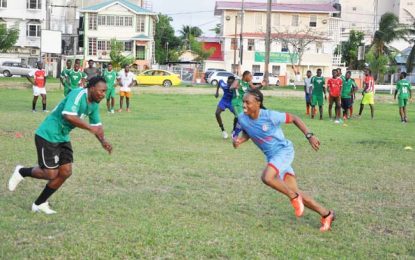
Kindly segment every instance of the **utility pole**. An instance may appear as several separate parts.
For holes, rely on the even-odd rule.
[[[378,0],[374,0],[374,18],[373,31],[373,35],[375,34],[377,26],[377,22],[378,10]]]
[[[233,68],[234,66],[233,73],[236,74],[237,74],[236,59],[237,42],[237,27],[238,13],[235,17],[235,26],[234,43],[234,53]]]
[[[265,62],[264,77],[264,81],[265,79],[267,86],[269,83],[269,71],[270,55],[271,35],[271,16],[272,0],[268,0],[267,5],[267,22],[266,26],[267,26],[266,30],[265,49]]]
[[[243,32],[244,16],[244,0],[242,0],[241,15],[241,20],[240,37],[240,60],[239,64],[242,65],[243,61]]]

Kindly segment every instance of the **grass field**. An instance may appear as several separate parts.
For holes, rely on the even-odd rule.
[[[75,159],[73,175],[51,199],[52,208],[59,212],[54,216],[30,213],[30,206],[45,185],[44,181],[25,179],[13,194],[6,190],[6,183],[16,164],[33,165],[36,161],[33,133],[46,114],[30,112],[31,90],[0,90],[0,145],[1,149],[0,166],[0,259],[61,259],[158,258],[191,259],[210,258],[259,259],[268,258],[291,259],[386,259],[392,258],[415,259],[415,151],[404,151],[405,145],[415,147],[415,106],[410,104],[409,114],[410,124],[400,125],[396,104],[376,104],[376,119],[371,121],[367,109],[362,119],[349,121],[346,126],[336,125],[329,121],[305,121],[322,142],[320,152],[313,152],[302,134],[292,125],[284,126],[285,135],[295,144],[296,156],[293,166],[296,171],[300,187],[328,207],[336,210],[337,218],[330,233],[319,233],[319,215],[307,210],[304,217],[297,221],[287,198],[265,186],[260,180],[260,174],[265,165],[264,157],[251,142],[234,151],[229,140],[222,140],[214,116],[217,100],[208,95],[159,95],[155,94],[135,95],[132,99],[132,113],[106,114],[103,103],[101,112],[107,137],[114,146],[113,154],[108,156],[91,134],[81,130],[73,130],[72,137]],[[268,97],[264,103],[268,108],[288,111],[304,118],[303,99]],[[50,91],[48,95],[50,108],[60,100],[61,92]],[[224,114],[226,126],[230,131],[232,118],[228,112]],[[23,133],[23,138],[15,138],[15,132]]]

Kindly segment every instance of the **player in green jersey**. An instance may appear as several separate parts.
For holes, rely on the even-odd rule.
[[[351,115],[349,114],[350,108],[352,105],[352,98],[354,94],[354,90],[358,87],[357,86],[355,82],[351,77],[351,72],[347,70],[346,76],[344,80],[342,80],[341,104],[343,111],[343,120],[350,119]]]
[[[72,172],[73,153],[69,135],[70,131],[76,127],[84,129],[95,135],[105,150],[111,153],[112,147],[110,143],[106,141],[99,113],[99,102],[105,98],[105,93],[107,89],[105,79],[101,77],[94,77],[89,82],[87,87],[73,90],[62,100],[52,112],[43,122],[35,132],[35,142],[37,150],[38,160],[38,166],[25,168],[23,166],[17,165],[8,183],[8,189],[13,192],[19,183],[26,177],[48,180],[48,182],[41,194],[32,205],[32,211],[52,214],[57,213],[49,207],[48,200],[53,193],[71,176]],[[89,124],[83,120],[84,116],[89,118]]]
[[[394,95],[394,97],[395,101],[397,96],[398,96],[399,112],[401,118],[401,122],[403,123],[407,123],[408,122],[407,115],[407,111],[406,107],[408,102],[408,100],[412,99],[411,83],[407,80],[406,79],[407,73],[405,72],[401,72],[400,75],[400,79],[397,83],[396,89]]]
[[[72,62],[71,60],[67,60],[66,64],[66,68],[61,72],[60,76],[60,80],[64,88],[64,96],[66,97],[68,94],[70,90],[70,86],[69,75],[72,70]]]
[[[324,100],[325,99],[327,100],[325,85],[325,79],[322,75],[322,71],[319,67],[319,69],[317,69],[317,75],[313,77],[312,78],[311,82],[313,85],[313,87],[311,95],[311,105],[312,109],[311,113],[311,117],[313,120],[316,113],[316,109],[315,106],[318,105],[319,107],[320,120],[324,119],[323,118],[323,110]],[[323,98],[323,92],[324,94],[324,99]]]
[[[69,73],[70,91],[78,88],[84,86],[84,85],[86,78],[87,77],[85,73],[80,70],[80,65],[79,63],[75,63],[74,65],[74,69]]]
[[[114,113],[115,95],[115,88],[118,74],[113,69],[112,64],[109,64],[107,68],[108,69],[104,71],[103,76],[105,79],[107,83],[106,99],[107,103],[107,109],[109,113]]]

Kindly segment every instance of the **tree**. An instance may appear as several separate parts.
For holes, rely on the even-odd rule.
[[[201,36],[203,34],[202,30],[198,27],[197,26],[183,25],[181,30],[179,32],[181,35],[181,39],[184,40],[189,40],[190,36],[192,36],[196,38]]]
[[[17,41],[19,34],[19,30],[17,27],[13,27],[8,29],[5,24],[0,24],[0,52],[6,52],[11,48],[12,48]]]
[[[301,66],[302,60],[304,53],[312,43],[325,40],[322,34],[312,29],[304,30],[300,30],[293,32],[287,30],[284,32],[277,32],[276,36],[271,40],[281,43],[283,47],[285,47],[289,54],[292,67],[295,73],[299,71],[295,68]]]
[[[219,24],[218,22],[214,28],[210,29],[210,31],[215,32],[215,33],[217,36],[221,34],[222,27],[220,22]]]
[[[372,75],[377,75],[377,76],[376,80],[379,81],[383,82],[383,75],[388,72],[388,65],[390,61],[388,56],[382,53],[379,55],[377,55],[377,50],[376,46],[372,46],[366,55],[366,60],[369,64],[369,66],[372,72]]]
[[[124,56],[122,53],[124,49],[124,45],[123,42],[112,39],[111,42],[111,49],[110,53],[111,63],[113,65],[114,69],[118,70],[125,66],[126,65],[132,64],[134,61],[134,57],[130,56]]]
[[[364,39],[364,33],[359,31],[351,30],[350,33],[348,41],[344,42],[341,43],[341,48],[342,62],[345,62],[348,67],[355,70],[364,68],[364,61],[359,61],[358,58],[358,51],[359,47],[363,41]],[[335,53],[338,53],[338,47],[336,47]]]
[[[181,40],[175,36],[173,28],[170,23],[174,20],[172,18],[166,15],[160,14],[158,16],[158,21],[156,25],[155,38],[155,45],[156,49],[155,53],[156,63],[163,63],[167,60],[172,61],[177,61],[179,56],[178,54],[178,50],[181,49]],[[168,53],[166,52],[168,48]]]
[[[205,60],[211,56],[214,53],[215,49],[216,48],[210,48],[209,50],[205,50],[202,43],[197,41],[195,37],[191,36],[190,35],[189,41],[189,45],[191,50],[196,54],[197,54],[197,58],[194,60],[198,61],[202,61]]]

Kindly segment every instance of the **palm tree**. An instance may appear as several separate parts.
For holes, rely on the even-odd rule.
[[[181,38],[184,39],[189,39],[189,36],[198,37],[200,37],[202,34],[202,30],[198,27],[197,26],[183,25],[181,30],[178,32],[181,34]]]
[[[408,29],[402,26],[399,22],[399,18],[395,14],[391,13],[385,13],[381,18],[379,25],[379,29],[375,32],[374,39],[372,44],[376,49],[375,55],[378,57],[383,54],[389,54],[389,49],[388,44],[395,40],[404,39],[408,33]]]

